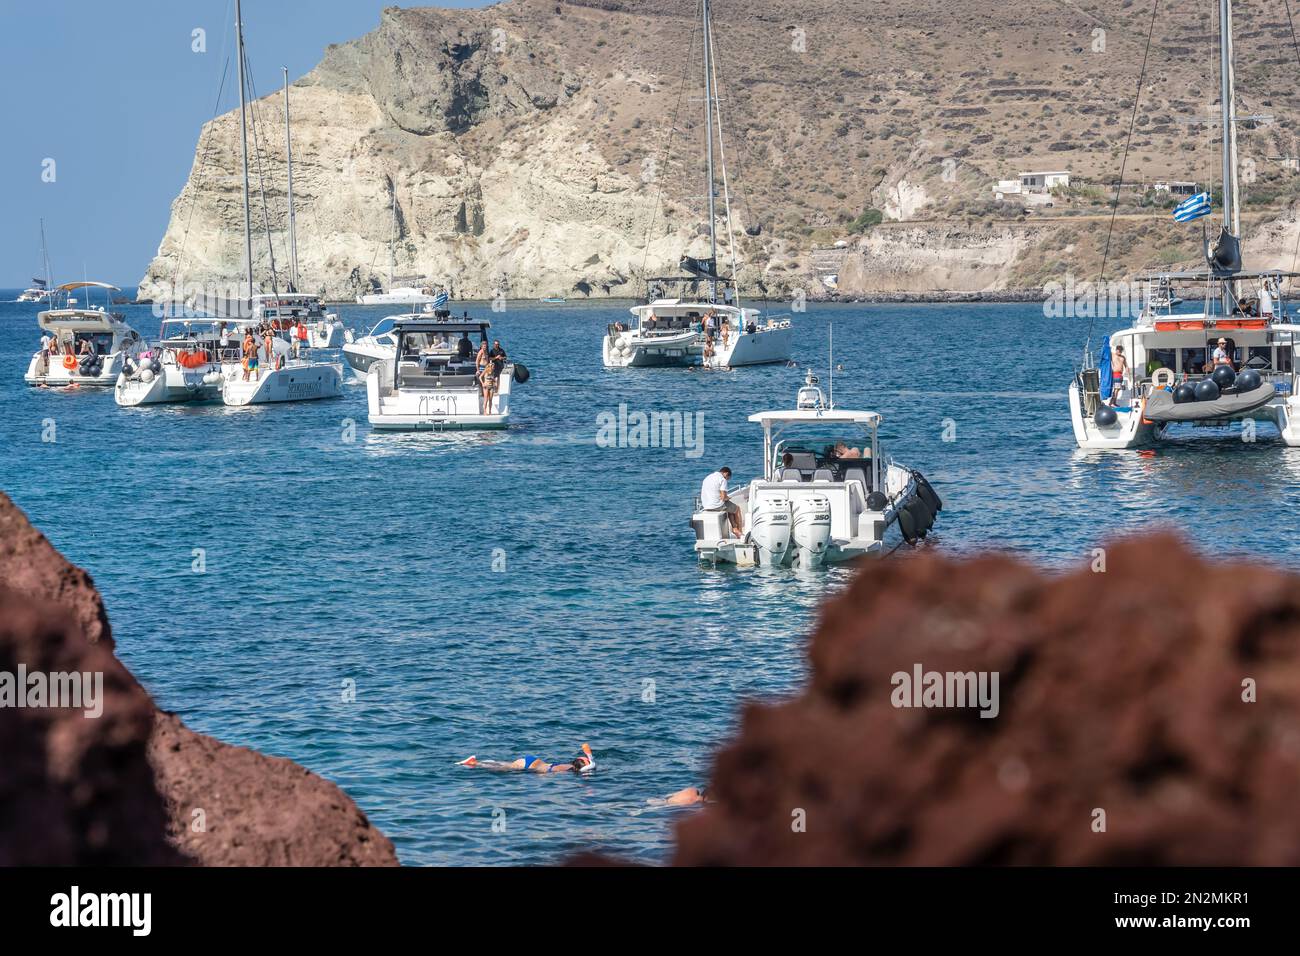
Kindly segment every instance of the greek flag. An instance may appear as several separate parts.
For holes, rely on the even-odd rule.
[[[1176,206],[1173,212],[1174,219],[1180,223],[1190,221],[1210,215],[1212,210],[1210,194],[1206,192],[1201,192],[1189,198]]]
[[[434,298],[432,305],[434,309],[441,309],[446,306],[449,298],[447,292],[444,290],[437,293]]]

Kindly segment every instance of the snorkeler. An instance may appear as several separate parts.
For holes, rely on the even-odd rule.
[[[665,798],[652,798],[646,802],[653,806],[688,806],[712,801],[712,795],[706,787],[689,786],[671,794]]]
[[[581,748],[582,752],[567,763],[550,763],[532,754],[526,754],[520,758],[510,762],[489,760],[480,761],[476,756],[470,756],[456,765],[500,771],[525,771],[545,774],[571,772],[585,774],[593,771],[596,765],[589,743],[584,743]]]

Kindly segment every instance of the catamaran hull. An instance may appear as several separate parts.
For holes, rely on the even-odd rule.
[[[719,348],[715,344],[715,353],[711,361],[712,366],[731,368],[745,366],[788,362],[792,356],[794,328],[788,324],[758,329],[752,333],[744,333],[728,342],[727,346]]]
[[[342,392],[343,366],[337,363],[313,363],[303,366],[289,365],[282,369],[262,370],[258,378],[244,381],[242,368],[226,369],[221,389],[223,402],[229,406],[320,400],[339,396]]]
[[[121,407],[136,407],[158,404],[219,401],[221,397],[221,381],[203,381],[206,377],[220,374],[216,366],[209,365],[193,369],[184,369],[174,366],[164,366],[162,373],[145,382],[138,374],[134,377],[129,377],[124,373],[119,375],[114,387],[115,402]]]
[[[603,339],[602,352],[604,366],[614,368],[675,367],[688,367],[702,364],[702,348],[698,333],[691,332],[680,335],[650,340],[629,336],[612,339],[608,335]]]

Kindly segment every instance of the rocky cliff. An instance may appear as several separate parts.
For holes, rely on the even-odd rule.
[[[68,563],[30,523],[8,497],[0,493],[0,865],[397,865],[392,843],[371,825],[363,812],[336,786],[288,760],[226,744],[188,729],[176,715],[161,711],[116,656],[108,616],[88,574]],[[102,674],[94,708],[63,706],[21,706],[5,696],[51,682],[51,674]]]
[[[673,267],[682,252],[704,253],[700,51],[695,0],[508,0],[481,10],[386,9],[373,33],[327,50],[318,67],[291,87],[302,286],[344,297],[387,275],[392,242],[398,274],[446,282],[459,297],[634,294],[638,275]],[[1016,211],[991,209],[991,183],[1028,169],[1061,169],[1102,184],[1117,176],[1151,16],[1145,4],[1101,0],[1088,10],[1044,0],[998,9],[969,0],[790,0],[716,0],[714,14],[724,134],[743,276],[781,291],[815,282],[814,249],[844,237],[852,242],[843,291],[1004,287],[1035,279],[1075,232],[1104,233],[1103,224],[1067,220],[1024,229],[995,221]],[[1159,17],[1125,179],[1212,179],[1216,161],[1209,128],[1188,125],[1218,94],[1210,51],[1215,40],[1212,4]],[[163,297],[171,285],[229,283],[243,274],[237,110],[204,126],[190,175],[140,294]],[[1266,0],[1237,3],[1239,82],[1243,107],[1272,117],[1241,129],[1248,201],[1268,205],[1295,193],[1286,125],[1300,103],[1288,66],[1291,40],[1285,16]],[[255,103],[269,226],[281,275],[287,262],[282,115],[278,92]],[[1120,273],[1181,260],[1196,251],[1187,226],[1120,259]],[[868,208],[896,220],[939,220],[939,229],[854,237],[851,224]],[[270,254],[262,238],[254,241],[258,281],[270,288]],[[263,214],[259,195],[254,208],[260,237]]]

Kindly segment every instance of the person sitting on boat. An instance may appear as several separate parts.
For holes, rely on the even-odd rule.
[[[96,352],[94,344],[90,339],[82,339],[80,343],[79,352],[82,355],[95,356]]]
[[[1214,367],[1225,365],[1232,369],[1233,363],[1227,348],[1228,344],[1226,338],[1220,337],[1212,356],[1212,363]]]
[[[461,761],[456,765],[500,771],[522,771],[545,774],[573,772],[583,774],[592,772],[597,764],[589,744],[584,743],[579,754],[566,763],[548,762],[532,754],[526,754],[522,757],[512,761],[479,760],[473,755]]]
[[[729,496],[727,486],[732,473],[729,467],[724,466],[704,477],[701,488],[702,509],[709,511],[722,511],[726,513],[735,537],[740,538],[743,533],[743,520],[738,506]]]
[[[1113,382],[1111,394],[1111,405],[1118,405],[1120,391],[1123,387],[1125,375],[1127,371],[1127,362],[1122,345],[1115,345],[1111,360],[1111,367]]]

